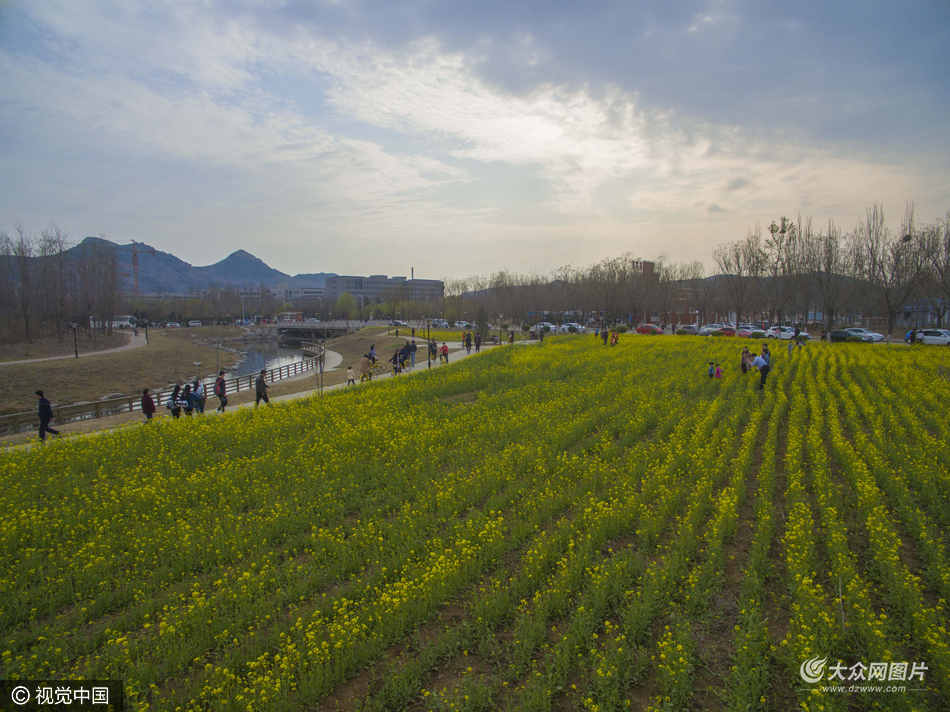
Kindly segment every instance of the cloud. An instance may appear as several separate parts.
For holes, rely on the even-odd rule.
[[[934,205],[948,197],[946,166],[922,145],[902,152],[864,143],[860,126],[843,142],[829,141],[841,116],[862,116],[888,105],[886,93],[855,85],[842,92],[840,67],[808,51],[817,22],[724,3],[696,2],[679,8],[618,4],[587,7],[498,3],[449,9],[438,4],[234,2],[165,5],[120,0],[96,5],[22,4],[0,29],[0,72],[4,77],[0,132],[17,140],[0,165],[0,213],[30,209],[47,219],[61,201],[89,221],[130,229],[136,215],[148,215],[153,233],[175,233],[194,250],[212,250],[195,238],[208,232],[241,240],[253,252],[255,240],[295,261],[302,251],[347,261],[351,272],[370,254],[384,262],[394,243],[461,273],[496,257],[474,247],[478,240],[523,240],[527,254],[553,239],[549,260],[568,255],[566,234],[590,247],[592,260],[652,225],[669,237],[673,225],[689,225],[701,259],[709,238],[691,225],[704,220],[749,222],[803,210],[842,219],[874,200],[914,197],[927,190]],[[57,176],[82,175],[85,201],[78,200]],[[934,118],[926,142],[947,137],[947,118]],[[933,51],[926,31],[915,60],[922,66]],[[372,246],[348,254],[349,245]]]

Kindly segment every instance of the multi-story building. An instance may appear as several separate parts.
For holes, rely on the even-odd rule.
[[[332,303],[345,293],[349,293],[358,299],[363,298],[367,303],[385,299],[394,293],[398,293],[401,298],[422,301],[441,299],[444,293],[444,284],[441,280],[408,279],[404,277],[388,277],[384,275],[375,275],[364,277],[342,275],[326,278],[326,296]]]

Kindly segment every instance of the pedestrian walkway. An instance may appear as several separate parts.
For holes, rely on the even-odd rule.
[[[144,334],[132,335],[129,343],[123,346],[99,351],[81,353],[77,354],[79,358],[109,354],[120,352],[142,347],[146,345],[146,340]],[[74,353],[67,355],[11,361],[6,361],[0,362],[0,367],[4,366],[13,365],[30,364],[57,360],[72,359],[78,358]]]

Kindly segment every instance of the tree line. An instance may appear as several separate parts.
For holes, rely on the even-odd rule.
[[[149,321],[202,319],[220,322],[296,309],[322,319],[418,319],[428,317],[498,324],[526,324],[550,318],[565,321],[593,318],[606,324],[631,318],[672,323],[705,323],[720,315],[777,323],[814,321],[808,316],[820,313],[823,328],[831,329],[838,321],[852,322],[856,314],[879,317],[891,333],[907,310],[926,314],[941,327],[950,304],[950,213],[932,223],[918,223],[910,202],[896,230],[887,226],[883,208],[874,204],[852,230],[844,233],[833,221],[818,228],[810,218],[778,218],[764,230],[756,223],[743,239],[717,246],[711,253],[717,272],[708,276],[703,261],[676,262],[661,254],[649,266],[629,253],[581,267],[564,266],[552,272],[524,274],[506,271],[446,280],[443,299],[429,302],[412,301],[406,291],[395,288],[371,301],[345,294],[332,304],[318,297],[292,307],[259,286],[214,285],[183,298],[135,299],[125,292],[125,274],[113,246],[85,242],[73,250],[65,232],[53,222],[38,235],[29,235],[17,221],[12,236],[0,230],[0,340],[8,342],[63,335],[72,323],[88,333],[94,316],[102,329],[108,330],[116,313],[128,313]]]
[[[873,205],[855,228],[846,234],[832,221],[819,229],[811,219],[781,217],[763,230],[757,223],[743,239],[717,246],[711,255],[718,271],[709,276],[702,261],[675,262],[662,253],[654,260],[652,273],[643,270],[641,261],[630,253],[578,268],[567,266],[550,273],[517,274],[510,271],[446,281],[445,311],[449,320],[473,318],[479,310],[513,323],[540,321],[544,315],[564,321],[585,317],[608,323],[631,318],[672,323],[705,323],[716,317],[784,323],[819,322],[810,316],[821,315],[819,326],[830,330],[838,322],[853,322],[857,315],[880,318],[892,332],[907,309],[941,327],[950,306],[950,213],[932,223],[917,223],[912,202],[906,209],[897,231],[887,227],[882,206]]]

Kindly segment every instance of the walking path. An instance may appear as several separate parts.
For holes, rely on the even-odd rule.
[[[129,343],[123,346],[99,351],[79,353],[78,358],[103,355],[120,352],[141,347],[147,343],[144,334],[132,335]],[[75,359],[76,355],[74,353],[68,355],[0,362],[0,366],[29,364],[56,360],[71,359]]]

